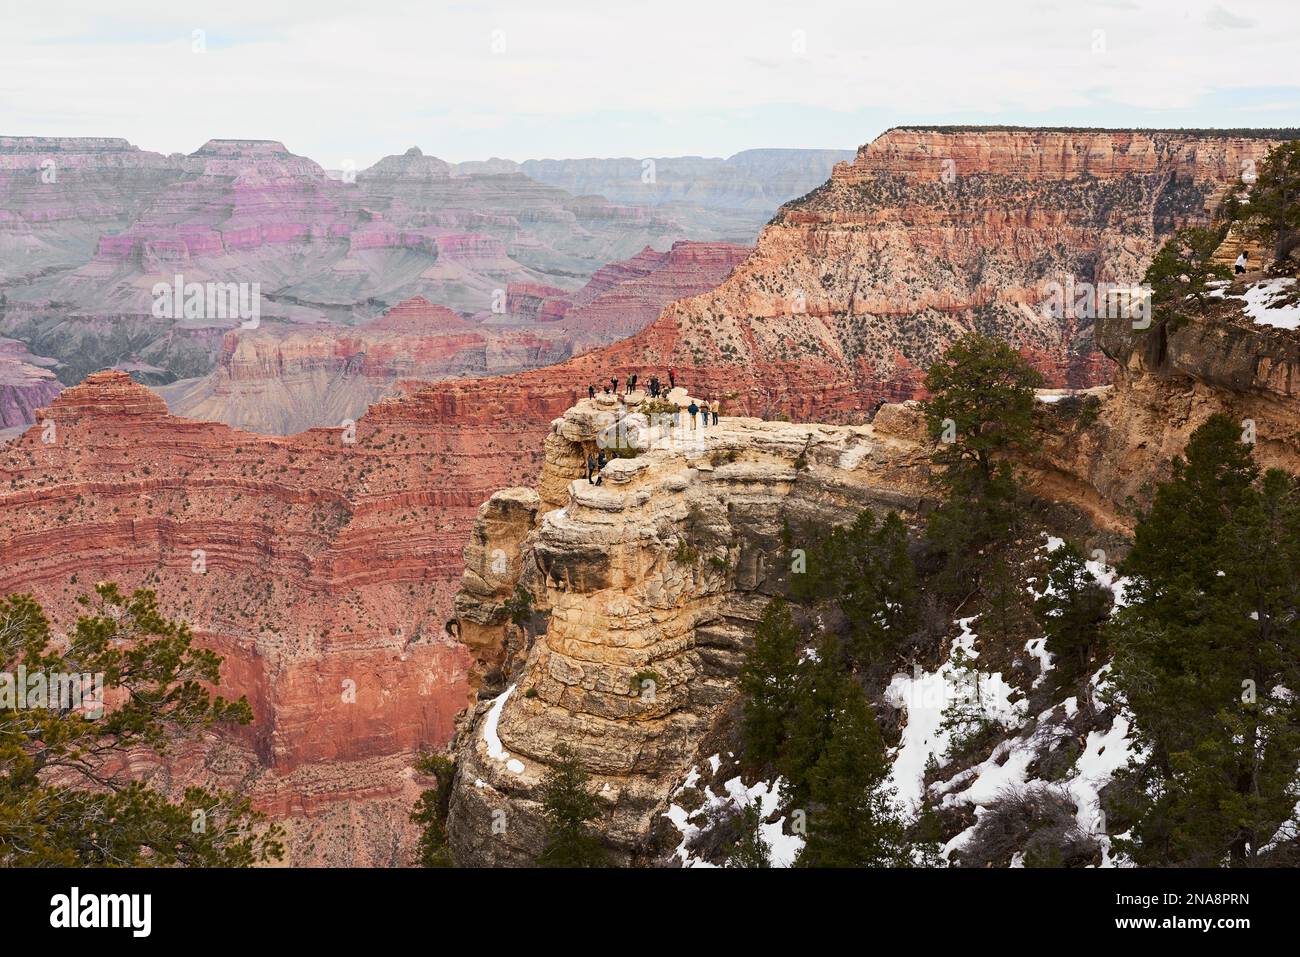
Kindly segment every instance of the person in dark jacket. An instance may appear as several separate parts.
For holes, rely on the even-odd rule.
[[[618,381],[619,381],[617,377],[611,377],[612,392],[617,395],[618,387]]]
[[[668,370],[668,374],[670,386],[670,391],[676,387],[675,384],[676,373],[674,368],[670,367]]]
[[[590,454],[587,455],[586,462],[587,476],[589,483],[594,484],[595,482],[595,473],[596,465],[594,455]]]
[[[589,399],[594,399],[595,393],[595,388],[594,384],[589,384],[588,389]]]
[[[627,393],[630,394],[635,391],[638,378],[637,374],[633,374],[628,378]]]
[[[693,431],[696,427],[696,419],[700,409],[700,408],[693,399],[687,408],[691,421],[691,428]]]

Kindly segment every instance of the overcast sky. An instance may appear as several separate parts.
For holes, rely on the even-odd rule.
[[[900,123],[988,123],[1117,126],[1300,126],[1300,0],[1021,0],[861,0],[778,2],[763,0],[539,0],[474,3],[387,0],[80,2],[0,0],[0,134],[121,136],[148,150],[190,153],[211,137],[272,138],[330,168],[365,165],[414,145],[445,159],[605,156],[725,155],[753,147],[854,147]]]

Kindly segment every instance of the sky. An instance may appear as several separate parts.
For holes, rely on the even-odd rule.
[[[413,146],[447,160],[689,155],[722,156],[758,147],[856,148],[892,126],[913,123],[1182,127],[1300,126],[1300,3],[1295,0],[1021,0],[859,0],[776,2],[765,0],[543,0],[473,3],[392,0],[63,2],[58,0],[0,0],[0,135],[119,136],[159,153],[192,152],[210,138],[271,138],[331,169],[360,168]]]

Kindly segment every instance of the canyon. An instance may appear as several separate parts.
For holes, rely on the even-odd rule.
[[[725,200],[707,208],[682,200],[669,211],[565,191],[529,177],[517,163],[449,164],[414,147],[365,169],[330,172],[277,141],[213,139],[190,154],[159,155],[114,138],[0,137],[0,334],[23,342],[35,354],[54,358],[57,379],[68,386],[103,368],[122,368],[150,385],[201,377],[212,371],[223,354],[225,334],[239,324],[226,316],[155,316],[154,284],[175,282],[258,284],[261,317],[270,326],[361,325],[405,300],[420,297],[468,316],[498,315],[497,301],[513,286],[577,292],[600,268],[634,258],[647,248],[668,252],[680,240],[748,243],[781,201],[821,181],[839,154],[834,151],[788,151],[732,174],[733,189],[752,193],[741,214]],[[777,171],[772,185],[743,180]]]
[[[503,312],[467,318],[418,296],[400,303],[380,318],[358,325],[264,325],[257,329],[227,331],[216,369],[207,376],[157,387],[176,415],[217,421],[259,433],[288,434],[357,419],[379,398],[397,393],[399,381],[499,375],[553,364],[640,331],[674,300],[713,288],[746,256],[749,248],[730,244],[679,242],[661,254],[648,246],[629,260],[603,265],[581,289],[571,292],[535,284],[508,283]]]
[[[406,863],[414,836],[406,814],[420,785],[408,769],[417,750],[448,746],[464,707],[452,842],[468,861],[520,862],[536,843],[536,783],[561,739],[571,737],[609,789],[612,845],[634,860],[668,788],[692,763],[711,717],[727,700],[748,629],[780,570],[768,561],[783,516],[846,517],[861,507],[922,509],[926,451],[913,406],[925,366],[969,328],[1009,338],[1056,386],[1099,386],[1120,362],[1119,378],[1103,399],[1096,444],[1064,437],[1035,463],[1045,489],[1112,522],[1123,522],[1119,503],[1178,437],[1160,438],[1219,404],[1243,405],[1263,422],[1261,448],[1291,455],[1284,428],[1294,336],[1283,332],[1166,330],[1156,352],[1108,327],[1041,312],[1043,284],[1068,278],[1136,283],[1158,242],[1179,224],[1203,222],[1217,195],[1270,146],[1269,139],[1196,133],[916,130],[886,132],[810,194],[783,207],[747,256],[712,289],[669,304],[640,332],[541,369],[431,383],[393,381],[390,394],[346,393],[332,414],[372,401],[365,414],[283,437],[170,415],[162,399],[121,370],[93,373],[33,414],[53,424],[52,442],[37,425],[0,447],[0,591],[32,591],[65,628],[79,592],[97,579],[157,589],[165,607],[226,656],[225,681],[252,701],[256,723],[153,770],[159,782],[236,782],[290,828],[290,860],[299,863]],[[607,484],[584,488],[578,451],[628,403],[586,389],[629,374],[665,376],[670,365],[693,396],[723,400],[723,420],[701,451],[659,434],[648,454],[613,463]],[[634,283],[659,284],[639,236],[607,290],[583,301],[541,270],[519,278],[513,307],[562,337],[646,315],[618,298]],[[385,384],[414,355],[410,325],[440,342],[493,324],[441,311],[431,298],[391,310],[364,345]],[[334,345],[240,330],[231,349],[256,370],[295,356],[305,375]],[[497,795],[516,803],[518,833],[490,848],[474,837]],[[378,178],[374,206],[398,175],[446,186],[429,158],[411,155]],[[500,606],[518,583],[532,590],[542,618],[521,629],[506,622]],[[1215,379],[1212,350],[1228,346],[1242,361],[1236,387]],[[294,191],[305,214],[328,213],[329,185]],[[653,703],[630,694],[631,677],[651,666],[659,677]],[[205,348],[224,349],[228,330],[189,331]],[[677,563],[671,555],[684,539],[703,555],[698,563]],[[260,424],[288,429],[291,416],[266,410]],[[201,159],[218,176],[226,146]]]

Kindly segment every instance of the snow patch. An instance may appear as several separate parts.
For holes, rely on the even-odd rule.
[[[687,848],[691,840],[707,826],[718,811],[729,806],[738,813],[751,805],[757,809],[760,819],[764,820],[775,812],[781,801],[782,778],[778,777],[774,782],[760,781],[746,787],[740,776],[725,781],[723,795],[717,795],[708,787],[704,788],[705,801],[700,807],[690,813],[674,802],[664,813],[683,837],[674,853],[686,868],[712,868],[718,865],[691,855]],[[785,816],[760,824],[760,835],[768,846],[771,866],[784,868],[792,866],[804,844],[804,839],[798,835],[784,833]],[[693,767],[679,793],[699,780],[699,771]],[[712,764],[719,756],[715,755],[709,759]]]
[[[524,763],[513,757],[504,748],[498,734],[498,724],[507,699],[517,686],[513,684],[494,700],[483,722],[483,736],[489,758],[499,761],[505,761],[508,769],[515,774],[522,774],[525,769]]]
[[[977,659],[979,654],[974,645],[978,635],[969,627],[974,617],[957,620],[961,633],[953,641],[948,660],[934,672],[926,672],[917,667],[912,675],[896,674],[885,691],[885,700],[890,705],[905,712],[902,736],[894,755],[888,783],[894,790],[896,802],[900,810],[913,815],[919,811],[923,796],[923,781],[926,769],[932,760],[942,767],[947,763],[946,753],[950,745],[950,732],[942,728],[945,709],[954,703],[970,700],[977,689],[984,716],[1009,728],[1017,727],[1023,718],[1024,703],[1011,700],[1019,692],[998,673],[974,672],[974,682],[954,663],[959,651],[968,659]]]

